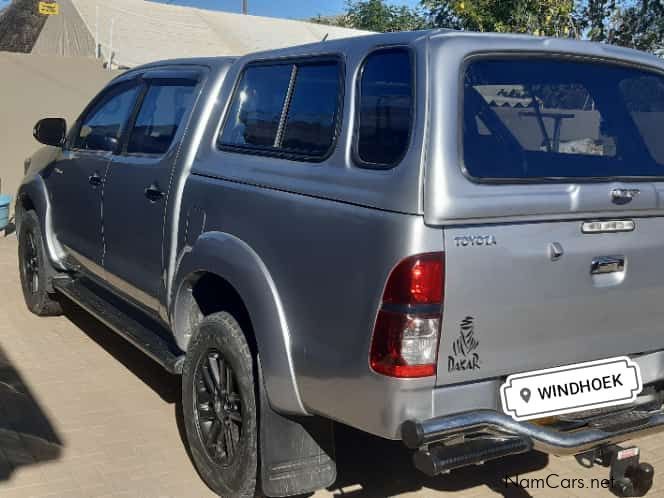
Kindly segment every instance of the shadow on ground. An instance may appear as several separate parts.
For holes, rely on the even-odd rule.
[[[534,452],[488,463],[480,467],[471,467],[456,471],[449,475],[435,478],[428,478],[413,467],[410,453],[401,443],[386,440],[337,424],[335,430],[337,452],[338,480],[328,489],[334,496],[354,498],[383,498],[420,490],[443,491],[455,491],[484,486],[507,498],[527,498],[531,496],[526,490],[512,485],[507,487],[502,479],[507,476],[521,475],[545,468],[549,461],[546,455]],[[72,303],[66,302],[64,306],[66,316],[81,330],[156,392],[165,402],[175,405],[174,411],[183,445],[187,448],[180,404],[181,387],[179,378],[166,373],[161,367],[89,314]]]
[[[186,436],[181,407],[181,388],[180,377],[169,374],[159,365],[93,316],[64,297],[62,301],[64,315],[93,341],[110,354],[120,363],[153,390],[164,402],[174,405],[175,419],[181,440],[188,454],[189,450],[186,440]]]
[[[14,471],[20,467],[54,460],[60,457],[62,446],[62,442],[41,406],[3,350],[0,347],[0,480],[8,480]]]
[[[507,476],[522,475],[542,469],[548,465],[548,456],[537,452],[505,458],[501,460],[457,470],[448,475],[429,478],[415,469],[412,464],[410,452],[399,442],[384,440],[341,425],[336,424],[336,433],[338,480],[328,489],[337,497],[360,498],[383,498],[420,490],[443,491],[450,492],[484,486],[507,498],[526,498],[531,496],[525,489],[513,485],[505,486],[503,479]]]
[[[62,303],[65,316],[92,340],[104,349],[153,390],[167,403],[171,404],[180,400],[180,385],[179,378],[169,374],[158,364],[87,312],[68,300],[63,298]]]

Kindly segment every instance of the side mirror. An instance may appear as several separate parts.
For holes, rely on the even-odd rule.
[[[45,145],[55,146],[58,147],[64,144],[66,137],[67,126],[65,120],[61,118],[46,118],[39,121],[35,126],[33,131],[33,135],[36,140]]]

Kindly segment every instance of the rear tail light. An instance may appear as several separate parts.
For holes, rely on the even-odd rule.
[[[394,268],[389,277],[383,294],[382,305],[377,317],[373,333],[370,355],[370,365],[375,372],[392,377],[409,378],[435,376],[440,332],[444,282],[444,253],[438,252],[416,255],[403,260]]]

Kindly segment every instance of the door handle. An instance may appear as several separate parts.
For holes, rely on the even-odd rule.
[[[97,171],[88,178],[89,184],[93,186],[94,188],[98,187],[102,185],[102,178]]]
[[[601,256],[593,259],[591,265],[591,274],[595,275],[620,272],[624,271],[625,265],[625,260],[624,256]]]
[[[157,183],[153,183],[144,189],[144,193],[145,197],[152,203],[155,203],[163,198],[165,194],[159,187]]]
[[[623,205],[629,203],[636,197],[640,194],[640,189],[613,189],[611,192],[611,196],[612,202],[619,205]]]

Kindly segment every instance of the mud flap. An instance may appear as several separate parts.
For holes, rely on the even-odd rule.
[[[260,415],[260,470],[263,494],[270,497],[282,497],[309,493],[330,486],[336,479],[336,465],[334,459],[334,439],[332,422],[319,417],[286,417],[277,413],[270,407],[263,381],[262,372],[259,365]]]

